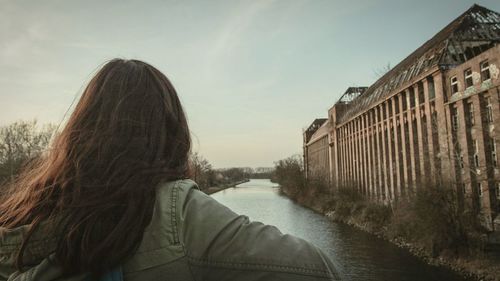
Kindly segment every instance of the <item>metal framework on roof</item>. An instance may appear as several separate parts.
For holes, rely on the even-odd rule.
[[[315,119],[312,123],[305,131],[306,138],[305,143],[307,143],[315,132],[329,119],[326,118],[317,118],[319,119]]]
[[[342,103],[347,104],[351,102],[358,97],[364,93],[368,88],[369,87],[349,87],[343,95],[342,95],[337,103]]]
[[[315,119],[312,123],[306,130],[306,132],[310,132],[314,133],[326,120],[327,122],[327,118],[317,118],[319,119]]]
[[[433,67],[438,66],[444,69],[449,68],[462,63],[493,47],[500,42],[500,14],[476,4],[453,21],[383,76],[361,94],[349,100],[349,105],[343,113],[338,118],[338,122],[342,123],[357,115],[357,114],[366,110],[389,95],[393,90]],[[338,103],[345,104],[343,101],[344,94]]]

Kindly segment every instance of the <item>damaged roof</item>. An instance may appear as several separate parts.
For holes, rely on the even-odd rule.
[[[436,65],[445,68],[449,68],[462,63],[472,58],[496,45],[500,40],[500,14],[476,4],[473,6],[441,30],[433,37],[412,53],[363,92],[347,102],[343,100],[345,93],[337,103],[349,104],[346,109],[338,118],[338,123],[342,123],[362,112],[368,109],[386,97],[395,89]]]
[[[316,118],[311,124],[305,131],[306,138],[305,143],[308,143],[311,138],[316,131],[325,123],[326,123],[328,119],[326,118]]]
[[[323,137],[328,135],[329,131],[329,123],[328,119],[325,119],[324,123],[314,132],[308,141],[306,145],[308,146],[312,144]]]
[[[310,132],[314,133],[326,120],[327,122],[327,118],[316,118],[306,130],[306,132]]]
[[[368,88],[369,87],[349,87],[344,93],[341,97],[337,103],[342,103],[347,104],[351,102],[357,98],[365,92]]]

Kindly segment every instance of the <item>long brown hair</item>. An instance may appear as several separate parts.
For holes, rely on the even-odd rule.
[[[55,251],[57,259],[67,274],[90,272],[97,274],[122,263],[135,252],[141,242],[145,228],[150,222],[155,199],[155,187],[161,182],[188,177],[188,156],[190,149],[190,135],[185,115],[175,89],[165,75],[149,64],[136,60],[114,59],[103,66],[88,84],[67,124],[55,139],[49,152],[21,174],[0,205],[0,226],[12,228],[27,224],[31,226],[18,255],[18,267],[22,268],[23,252],[32,233],[42,221],[60,218],[60,233]]]

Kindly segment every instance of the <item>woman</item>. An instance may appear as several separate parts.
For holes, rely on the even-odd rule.
[[[336,278],[330,262],[318,249],[304,241],[288,235],[282,235],[276,228],[258,223],[250,223],[246,217],[237,215],[198,190],[195,183],[187,179],[189,175],[188,155],[190,151],[190,135],[185,115],[175,90],[167,78],[155,68],[141,61],[115,59],[106,64],[89,83],[67,124],[54,141],[52,149],[22,174],[3,197],[0,206],[0,280],[92,280],[115,268],[121,268],[125,280],[329,280]]]

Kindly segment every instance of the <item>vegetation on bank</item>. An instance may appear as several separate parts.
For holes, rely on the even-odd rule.
[[[2,186],[6,186],[10,182],[15,179],[22,169],[35,159],[42,156],[45,151],[49,149],[50,140],[56,132],[56,126],[51,124],[39,125],[36,120],[31,121],[18,121],[8,125],[0,127],[0,192]],[[207,159],[198,153],[193,153],[190,155],[191,171],[191,178],[198,183],[201,190],[209,194],[225,188],[230,187],[245,181],[250,178],[270,178],[273,171],[273,168],[261,168],[237,167],[222,169],[214,169]]]
[[[0,127],[0,186],[15,178],[21,169],[31,161],[40,156],[47,148],[56,127],[50,124],[39,126],[36,120],[31,121],[18,121],[6,126]]]
[[[459,198],[455,189],[443,184],[422,187],[414,194],[409,195],[411,201],[407,198],[387,205],[371,201],[360,194],[355,185],[331,187],[322,180],[306,180],[304,176],[302,157],[297,155],[275,162],[275,173],[273,180],[280,184],[282,192],[300,204],[326,215],[334,221],[347,223],[382,237],[410,250],[415,254],[425,259],[430,263],[445,265],[465,274],[479,276],[485,280],[500,280],[496,273],[500,271],[500,262],[493,257],[489,257],[485,247],[487,230],[479,224],[478,214],[472,207],[465,204]]]

